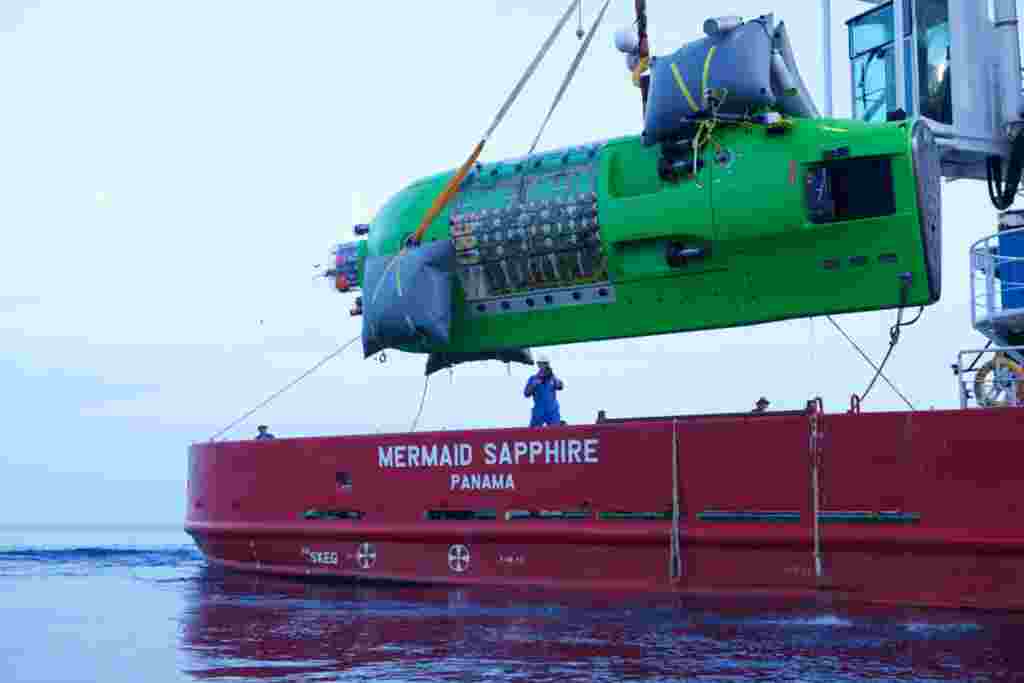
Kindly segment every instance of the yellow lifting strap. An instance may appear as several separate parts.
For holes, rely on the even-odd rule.
[[[712,46],[709,51],[704,62],[702,78],[702,87],[701,91],[702,99],[706,107],[707,103],[708,83],[711,62],[718,46]]]
[[[501,122],[514,102],[545,56],[571,16],[582,0],[573,0],[556,25],[552,32],[542,45],[539,51],[502,106],[498,113],[469,158],[455,174],[441,193],[434,201],[415,232],[411,237],[411,242],[418,245],[432,222],[439,216],[453,196],[457,193],[460,185],[478,159],[487,141]]]
[[[685,97],[693,112],[700,111],[681,74],[676,64],[672,63],[670,67],[677,85],[682,93]],[[711,63],[716,52],[717,46],[712,46],[709,51],[705,59],[702,72],[701,93],[700,92],[702,102],[706,105],[706,101]]]
[[[672,63],[670,67],[676,82],[681,91],[687,100],[693,112],[698,112],[699,110],[695,101],[689,91],[682,77],[676,64]]]
[[[465,163],[459,169],[444,189],[436,198],[421,222],[413,237],[413,242],[419,243],[428,228],[446,206],[478,159],[484,147],[485,141],[481,140]]]

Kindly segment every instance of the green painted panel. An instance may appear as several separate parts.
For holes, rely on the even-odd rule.
[[[672,520],[672,512],[616,512],[606,511],[598,513],[598,519],[606,521],[647,521]]]
[[[859,512],[838,511],[834,512],[819,512],[819,520],[823,523],[845,523],[868,524],[899,524],[916,523],[920,521],[921,515],[917,513],[893,512]]]
[[[823,523],[886,524],[897,524],[916,523],[920,521],[920,513],[886,512],[860,512],[838,511],[836,512],[819,512],[818,519]],[[728,522],[798,522],[801,517],[799,511],[727,511],[707,510],[696,514],[697,519],[701,521]]]
[[[782,523],[799,522],[801,516],[799,511],[723,511],[707,510],[696,514],[697,519],[701,521],[726,522],[778,522]]]

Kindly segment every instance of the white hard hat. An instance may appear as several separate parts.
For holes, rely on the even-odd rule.
[[[550,357],[546,354],[541,353],[536,356],[536,364],[550,364]]]
[[[632,27],[624,27],[615,32],[615,45],[618,50],[624,53],[636,53],[639,48],[639,39]]]

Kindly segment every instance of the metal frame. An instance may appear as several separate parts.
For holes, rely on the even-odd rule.
[[[907,3],[914,0],[861,0],[877,6],[873,9],[868,10],[847,20],[851,21],[864,16],[891,3],[893,7],[893,40],[895,81],[894,85],[895,95],[894,106],[910,115],[919,103],[919,82],[911,80],[911,104],[906,101],[906,83],[905,75],[909,71],[905,68],[906,54],[906,42],[910,41],[911,48],[910,53],[911,63],[909,73],[917,73],[917,51],[913,49],[916,42],[916,29],[915,14],[911,12],[911,24],[909,32],[905,24]],[[850,102],[854,102],[856,98],[856,87],[852,59],[849,66],[850,76]],[[831,74],[831,55],[827,59],[826,73]],[[823,16],[831,16],[831,7],[823,7]],[[831,81],[829,76],[827,80],[828,97],[831,97]],[[823,0],[824,5],[830,5],[830,0]]]
[[[894,23],[893,28],[894,36],[893,40],[894,48],[894,69],[896,73],[895,84],[895,104],[897,109],[901,109],[909,115],[912,111],[907,107],[905,75],[907,71],[904,64],[905,60],[906,44],[905,9],[907,0],[893,0],[893,17]],[[912,24],[909,39],[913,42],[916,36],[916,26]],[[916,50],[911,50],[912,61]],[[915,98],[915,104],[919,101]]]
[[[596,283],[534,290],[524,293],[471,301],[467,301],[467,312],[470,317],[475,318],[526,312],[533,310],[546,310],[585,305],[615,303],[615,287],[608,281]]]
[[[957,363],[954,367],[957,381],[961,409],[968,409],[968,392],[965,377],[968,373],[978,371],[975,369],[964,369],[964,356],[973,355],[979,357],[985,354],[1005,353],[1012,358],[1019,360],[1024,354],[1024,346],[991,346],[983,349],[966,349],[958,352]],[[1010,407],[1024,408],[1024,403],[1019,404],[1011,394]],[[1012,386],[1017,380],[1011,380]]]

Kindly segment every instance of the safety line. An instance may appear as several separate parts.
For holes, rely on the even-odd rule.
[[[880,376],[888,385],[906,404],[911,410],[915,410],[914,406],[895,386],[882,371],[882,369],[871,360],[867,355],[847,334],[831,316],[825,316],[829,321],[846,339],[858,352],[862,357],[877,373],[876,378]],[[889,354],[891,353],[893,346],[890,346]]]
[[[410,432],[415,432],[424,408],[430,376],[431,375],[426,375],[418,410],[410,428]]]
[[[322,359],[311,368],[234,421],[212,436],[208,441],[212,442],[225,433],[277,398],[284,393],[315,372],[321,367],[344,351],[354,343],[360,339],[362,335],[358,335],[340,346]]]

